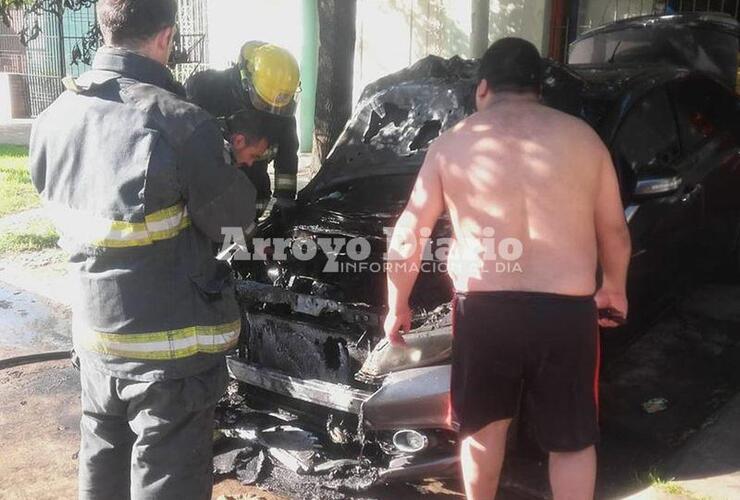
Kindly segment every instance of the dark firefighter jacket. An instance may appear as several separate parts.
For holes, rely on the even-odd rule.
[[[224,163],[222,135],[212,117],[177,94],[182,89],[163,65],[132,52],[104,47],[98,51],[92,69],[75,80],[65,80],[66,91],[34,122],[30,147],[30,172],[60,234],[60,246],[68,252],[78,291],[73,317],[74,345],[80,356],[98,369],[113,376],[142,380],[157,380],[189,376],[206,370],[223,361],[223,353],[236,344],[240,327],[240,314],[234,295],[229,267],[213,258],[212,242],[222,240],[221,227],[248,227],[254,219],[255,189],[237,169]]]
[[[195,74],[186,81],[185,88],[189,99],[216,117],[226,117],[244,109],[255,110],[243,89],[238,68],[233,66],[225,70],[206,70]],[[283,117],[265,113],[269,118],[272,128],[272,138],[271,145],[266,155],[248,169],[252,172],[266,172],[266,165],[274,159],[275,179],[274,196],[279,199],[294,200],[296,193],[296,181],[299,143],[298,142],[295,116]],[[258,187],[258,198],[269,197],[269,182],[265,188]]]

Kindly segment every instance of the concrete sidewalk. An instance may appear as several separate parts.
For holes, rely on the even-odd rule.
[[[0,144],[21,145],[27,146],[29,143],[31,126],[33,122],[33,119],[14,119],[7,121],[0,121]]]
[[[712,421],[694,435],[666,464],[662,478],[667,482],[663,485],[656,485],[628,498],[633,500],[696,499],[727,500],[740,498],[740,394],[736,396],[724,406]]]
[[[740,498],[740,395],[736,395],[719,413],[714,421],[698,432],[669,463],[668,469],[680,484],[690,492],[715,499],[729,498]]]

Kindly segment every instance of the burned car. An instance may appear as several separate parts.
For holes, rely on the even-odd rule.
[[[451,282],[438,265],[421,274],[410,300],[415,315],[406,348],[391,346],[383,337],[385,278],[382,265],[389,229],[403,210],[428,146],[437,136],[474,111],[475,61],[428,57],[409,68],[371,84],[364,91],[356,110],[319,172],[300,193],[294,210],[273,214],[261,223],[249,247],[258,258],[233,259],[238,294],[245,320],[238,354],[229,358],[230,373],[253,394],[313,419],[337,445],[362,444],[362,453],[381,469],[380,480],[449,475],[457,471],[455,423],[450,421],[448,400],[451,346]],[[613,154],[633,241],[629,291],[634,322],[651,316],[674,284],[703,262],[731,262],[736,251],[740,205],[740,116],[736,97],[729,88],[706,74],[673,66],[563,65],[546,61],[543,98],[546,104],[586,120],[601,136]],[[442,217],[434,230],[433,236],[450,236],[450,222]],[[620,333],[604,333],[605,341]]]

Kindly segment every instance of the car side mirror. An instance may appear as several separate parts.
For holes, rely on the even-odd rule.
[[[678,176],[661,176],[638,178],[634,191],[633,197],[638,200],[664,196],[668,195],[678,190],[682,183],[682,179]]]

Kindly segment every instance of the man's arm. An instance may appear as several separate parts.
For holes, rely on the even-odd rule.
[[[226,117],[245,105],[238,98],[238,93],[232,88],[235,84],[232,80],[230,69],[219,71],[210,69],[198,72],[189,77],[184,86],[188,100],[202,108],[215,117]]]
[[[250,181],[234,167],[225,163],[223,152],[223,139],[215,121],[209,121],[200,125],[186,142],[178,166],[178,172],[189,215],[195,226],[202,231],[214,242],[222,241],[222,227],[240,227],[246,229],[253,223],[255,215],[256,190]]]
[[[604,147],[602,164],[600,168],[598,190],[596,195],[595,218],[595,226],[598,249],[598,256],[603,274],[603,280],[602,285],[596,295],[598,309],[614,308],[626,319],[628,306],[626,296],[626,280],[631,251],[630,237],[621,201],[619,187],[615,169],[608,150]],[[599,324],[604,327],[611,327],[618,326],[616,322],[606,319],[600,319]]]
[[[399,329],[407,332],[410,328],[411,311],[407,303],[416,280],[424,248],[437,220],[445,209],[442,185],[439,173],[439,158],[433,145],[429,150],[419,173],[407,206],[395,225],[388,251],[387,289],[388,293],[388,314],[384,326],[385,334],[392,344],[403,344]]]

